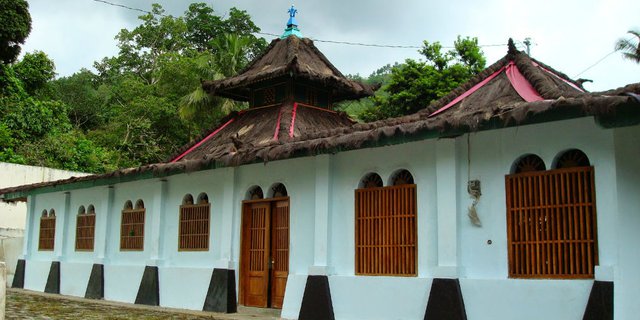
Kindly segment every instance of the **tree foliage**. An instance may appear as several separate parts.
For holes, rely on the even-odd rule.
[[[623,57],[624,57],[637,63],[640,64],[640,31],[634,30],[630,30],[627,32],[635,38],[628,39],[622,38],[617,41],[615,47],[616,51],[622,51]]]
[[[266,47],[266,41],[252,34],[259,31],[246,12],[233,8],[222,17],[217,15],[212,8],[203,3],[194,3],[181,17],[168,16],[160,5],[154,4],[150,13],[140,16],[140,24],[134,28],[121,30],[116,37],[119,53],[94,63],[96,73],[85,68],[70,76],[55,79],[55,65],[43,52],[27,53],[22,60],[12,64],[0,66],[0,160],[91,172],[99,172],[163,161],[178,148],[202,130],[213,126],[229,111],[244,107],[224,99],[214,99],[201,90],[202,79],[215,79],[234,74],[244,67],[251,58]]]
[[[14,62],[20,53],[20,47],[25,41],[31,30],[31,17],[28,10],[28,4],[26,0],[0,0],[0,61],[6,64]]]
[[[477,38],[463,38],[458,36],[453,49],[445,52],[440,42],[430,43],[424,40],[423,47],[419,52],[424,56],[425,61],[419,61],[408,59],[402,64],[394,66],[391,70],[387,81],[373,98],[373,107],[367,108],[357,116],[360,120],[371,121],[414,113],[426,107],[432,101],[442,97],[484,69],[486,60],[478,44]]]

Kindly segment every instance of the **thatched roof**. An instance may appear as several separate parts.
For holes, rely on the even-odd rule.
[[[526,124],[592,116],[604,127],[640,125],[640,82],[616,89],[597,93],[584,92],[579,85],[563,74],[511,48],[506,56],[448,95],[434,102],[416,114],[369,123],[348,125],[332,129],[312,130],[298,130],[296,135],[287,139],[272,139],[259,145],[245,144],[226,149],[217,147],[212,143],[209,150],[177,162],[149,165],[137,168],[120,170],[107,174],[90,176],[4,189],[0,190],[0,195],[8,194],[15,199],[34,189],[57,191],[88,185],[105,185],[142,178],[159,177],[180,173],[226,166],[236,166],[250,163],[263,162],[371,147],[389,145],[433,138],[451,137],[473,131],[494,129]],[[542,99],[527,102],[513,88],[507,76],[496,72],[512,62],[526,80]],[[466,96],[437,115],[436,112],[462,96]],[[260,116],[256,113],[252,116],[273,119],[273,114]],[[305,124],[305,128],[314,128],[319,126]],[[476,86],[474,93],[467,93]],[[316,112],[304,108],[304,112]]]
[[[370,87],[361,83],[347,79],[317,48],[310,39],[290,36],[284,39],[274,39],[266,49],[263,54],[255,59],[242,71],[237,75],[226,79],[203,82],[203,89],[210,94],[248,102],[251,86],[264,81],[284,77],[307,80],[318,84],[333,92],[333,101],[357,99],[374,94]]]
[[[242,149],[257,148],[274,143],[281,143],[289,141],[308,132],[324,131],[352,125],[354,122],[344,113],[295,103],[294,105],[287,104],[247,109],[240,112],[234,112],[221,121],[219,125],[206,132],[178,150],[178,152],[169,158],[169,162],[183,161],[201,159],[217,159]]]

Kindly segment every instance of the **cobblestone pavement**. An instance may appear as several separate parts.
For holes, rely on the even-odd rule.
[[[222,314],[145,306],[100,300],[93,300],[31,291],[19,289],[7,289],[6,320],[49,319],[55,320],[98,319],[125,319],[158,320],[162,319],[183,320],[210,320],[214,319],[221,320],[270,320],[279,318],[272,315],[258,314],[254,312],[249,313],[245,311],[239,314]]]

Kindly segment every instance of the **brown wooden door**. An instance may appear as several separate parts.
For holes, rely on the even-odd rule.
[[[263,307],[282,308],[289,268],[289,198],[275,201],[269,200],[254,202],[245,202],[243,210],[241,272],[241,304],[254,307]]]
[[[245,205],[243,221],[243,243],[242,266],[244,275],[242,280],[243,286],[244,303],[246,306],[263,307],[267,307],[268,299],[269,265],[269,243],[270,203],[266,202],[258,202]]]
[[[275,201],[272,206],[271,231],[271,257],[272,261],[271,278],[271,308],[282,308],[289,268],[289,200]]]

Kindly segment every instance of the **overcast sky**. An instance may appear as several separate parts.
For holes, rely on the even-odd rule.
[[[640,0],[546,0],[530,1],[508,0],[452,0],[444,1],[422,0],[351,0],[293,1],[298,11],[297,19],[303,35],[312,39],[392,45],[420,46],[423,40],[439,41],[446,47],[451,46],[457,35],[477,37],[481,45],[501,45],[482,47],[490,65],[507,53],[506,43],[509,37],[520,43],[529,36],[532,40],[531,56],[574,78],[593,79],[594,83],[585,85],[591,91],[605,90],[640,81],[640,65],[623,59],[618,52],[605,57],[613,51],[616,39],[630,36],[625,32],[630,29],[640,29]],[[28,0],[32,19],[32,31],[22,51],[43,50],[55,61],[59,77],[70,75],[82,68],[90,68],[95,61],[118,53],[114,37],[122,28],[133,29],[138,23],[137,16],[142,13],[104,4],[93,0]],[[181,15],[191,2],[205,2],[212,6],[218,14],[224,15],[231,6],[247,11],[262,32],[281,34],[288,17],[287,11],[292,2],[288,0],[205,0],[201,1],[179,0],[107,0],[131,7],[149,10],[153,2],[161,3],[170,15]],[[316,41],[316,45],[343,73],[367,76],[381,66],[410,58],[421,58],[416,49],[380,48],[329,43]],[[265,36],[269,42],[274,37]]]

